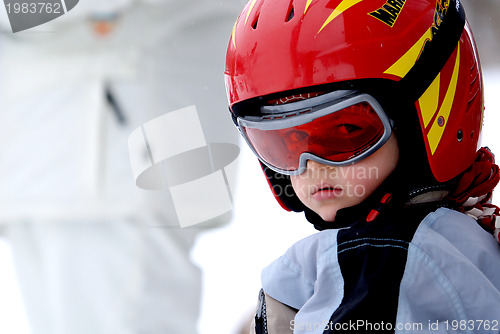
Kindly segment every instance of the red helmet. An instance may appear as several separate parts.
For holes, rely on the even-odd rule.
[[[480,65],[474,41],[459,0],[251,0],[243,10],[234,26],[227,50],[225,79],[230,108],[235,118],[265,97],[280,95],[300,91],[325,91],[325,85],[329,90],[352,88],[371,91],[388,110],[388,115],[399,128],[398,139],[403,152],[406,141],[409,146],[419,145],[423,159],[434,181],[445,182],[453,179],[469,167],[475,158],[483,111],[483,86]],[[273,176],[267,172],[268,178],[273,186]],[[417,131],[407,131],[406,127],[413,127]]]

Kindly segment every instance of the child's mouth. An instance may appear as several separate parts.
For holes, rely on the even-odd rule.
[[[319,200],[324,200],[340,196],[343,192],[342,188],[329,185],[320,185],[315,187],[311,193],[311,195],[314,199]]]

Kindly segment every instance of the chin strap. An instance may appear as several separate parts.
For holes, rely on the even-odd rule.
[[[367,222],[370,222],[376,219],[386,204],[389,203],[392,197],[391,193],[386,193],[382,198],[376,207],[370,211],[366,219]]]
[[[449,195],[449,199],[458,204],[458,210],[466,214],[474,219],[486,230],[493,234],[496,240],[500,243],[500,209],[491,203],[492,194],[493,190],[498,183],[500,179],[499,167],[494,162],[494,156],[488,148],[484,147],[479,150],[474,162],[463,174],[455,191]]]

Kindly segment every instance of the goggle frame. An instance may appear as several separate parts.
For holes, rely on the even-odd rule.
[[[366,158],[374,153],[388,141],[392,133],[392,123],[377,100],[371,95],[357,91],[347,90],[339,90],[307,99],[279,105],[260,106],[262,116],[242,116],[237,117],[238,128],[241,134],[251,149],[261,162],[276,172],[290,176],[299,175],[305,172],[307,168],[307,161],[312,160],[325,165],[338,167],[352,165]],[[378,141],[367,149],[349,159],[342,161],[334,161],[326,159],[309,152],[304,152],[299,155],[299,164],[297,169],[293,170],[286,170],[273,165],[267,162],[260,155],[245,132],[244,128],[251,128],[265,131],[268,130],[280,130],[295,127],[306,124],[320,118],[340,111],[360,103],[368,103],[378,116],[384,128],[384,132]]]

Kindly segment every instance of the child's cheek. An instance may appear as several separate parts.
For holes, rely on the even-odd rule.
[[[347,195],[361,199],[361,201],[369,197],[382,182],[376,173],[371,175],[365,174],[367,175],[360,175],[347,181]]]

